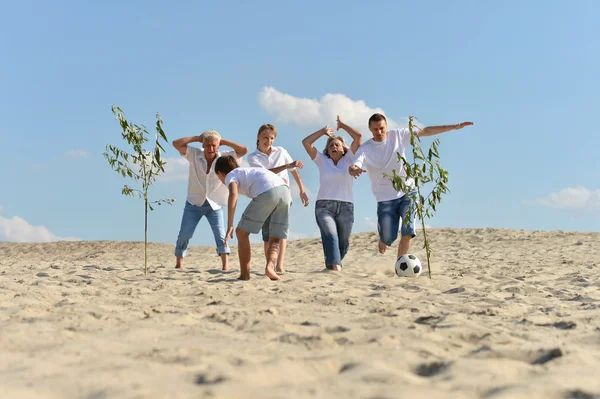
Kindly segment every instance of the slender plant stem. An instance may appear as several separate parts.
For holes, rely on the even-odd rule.
[[[148,256],[147,251],[148,229],[148,204],[147,193],[145,196],[145,232],[144,253],[144,270],[145,270],[144,274],[147,275],[148,271]]]
[[[430,264],[430,253],[431,253],[428,239],[425,226],[425,223],[423,219],[421,219],[422,224],[422,228],[424,237],[424,241],[426,252],[427,261],[428,271],[429,278],[432,279],[431,269]]]

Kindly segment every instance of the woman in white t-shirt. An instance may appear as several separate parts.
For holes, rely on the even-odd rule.
[[[247,159],[249,166],[254,167],[263,167],[273,172],[278,175],[289,185],[290,181],[288,170],[289,169],[299,188],[299,195],[304,206],[308,206],[309,202],[303,183],[297,168],[303,168],[303,163],[299,160],[294,161],[286,149],[282,147],[272,146],[277,135],[277,131],[274,125],[270,124],[264,124],[258,129],[257,140],[257,149],[252,153],[248,154]],[[281,243],[276,269],[277,273],[285,273],[284,266],[284,261],[287,244],[287,240],[283,239]],[[264,245],[265,257],[267,254],[269,235],[269,224],[270,220],[266,220],[262,230],[262,236]]]
[[[337,130],[343,129],[352,137],[353,141],[349,148],[342,137],[334,135],[334,131],[327,126],[306,137],[302,142],[308,154],[317,166],[320,174],[320,186],[315,207],[315,217],[321,233],[326,268],[335,271],[341,271],[342,261],[349,249],[349,241],[354,220],[353,185],[354,178],[348,174],[348,169],[354,160],[354,156],[361,144],[362,136],[358,131],[342,122],[338,115],[337,122]],[[323,153],[318,152],[313,144],[319,137],[327,135],[328,139]]]

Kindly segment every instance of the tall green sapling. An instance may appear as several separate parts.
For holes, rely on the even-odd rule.
[[[144,125],[140,126],[129,122],[125,119],[123,111],[118,106],[113,106],[112,110],[122,129],[122,138],[134,149],[132,153],[125,152],[112,145],[107,145],[104,155],[111,167],[122,176],[130,178],[137,182],[141,182],[141,189],[134,188],[124,185],[122,189],[122,195],[136,197],[144,200],[144,275],[148,274],[148,211],[154,210],[153,204],[159,205],[163,203],[172,204],[175,200],[170,198],[150,201],[148,195],[150,186],[154,183],[159,175],[165,172],[166,161],[161,158],[161,152],[165,151],[160,143],[161,139],[168,143],[167,137],[162,127],[162,120],[158,112],[156,116],[157,120],[154,147],[151,152],[142,147],[148,140],[149,133]]]

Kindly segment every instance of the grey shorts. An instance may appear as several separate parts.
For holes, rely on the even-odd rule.
[[[280,186],[271,189],[263,193],[252,199],[242,215],[239,223],[237,227],[242,230],[254,234],[259,233],[266,220],[269,219],[269,236],[282,239],[287,239],[289,230],[289,212],[292,201],[289,186]]]

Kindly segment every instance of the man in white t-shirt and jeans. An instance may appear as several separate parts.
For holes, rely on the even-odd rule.
[[[397,154],[405,155],[405,151],[410,145],[411,134],[408,128],[387,130],[387,121],[384,115],[377,113],[370,117],[368,126],[373,136],[361,146],[356,154],[355,160],[348,170],[351,175],[356,178],[366,171],[371,181],[371,188],[377,202],[378,231],[379,235],[378,249],[381,254],[397,239],[401,221],[405,216],[413,199],[406,193],[395,191],[391,181],[383,175],[392,176],[394,168],[397,174],[405,177],[406,175],[403,165]],[[408,253],[415,235],[414,220],[414,214],[411,214],[409,223],[402,223],[401,230],[401,237],[398,247],[397,258]],[[456,130],[474,124],[471,122],[465,122],[454,125],[431,126],[420,129],[418,133],[420,137],[437,135],[452,130]],[[414,187],[414,181],[405,181],[409,187]]]
[[[182,268],[183,260],[187,252],[188,245],[201,218],[206,217],[212,230],[217,249],[217,254],[221,257],[223,270],[229,270],[228,257],[231,251],[225,242],[225,223],[223,207],[227,204],[228,191],[214,172],[215,159],[223,155],[231,155],[240,160],[248,151],[247,147],[224,139],[214,130],[207,130],[199,136],[186,137],[174,140],[172,144],[189,162],[189,172],[187,196],[175,250],[176,264],[177,269]],[[231,147],[234,151],[219,152],[220,145]],[[188,145],[197,141],[203,145],[201,149]]]

